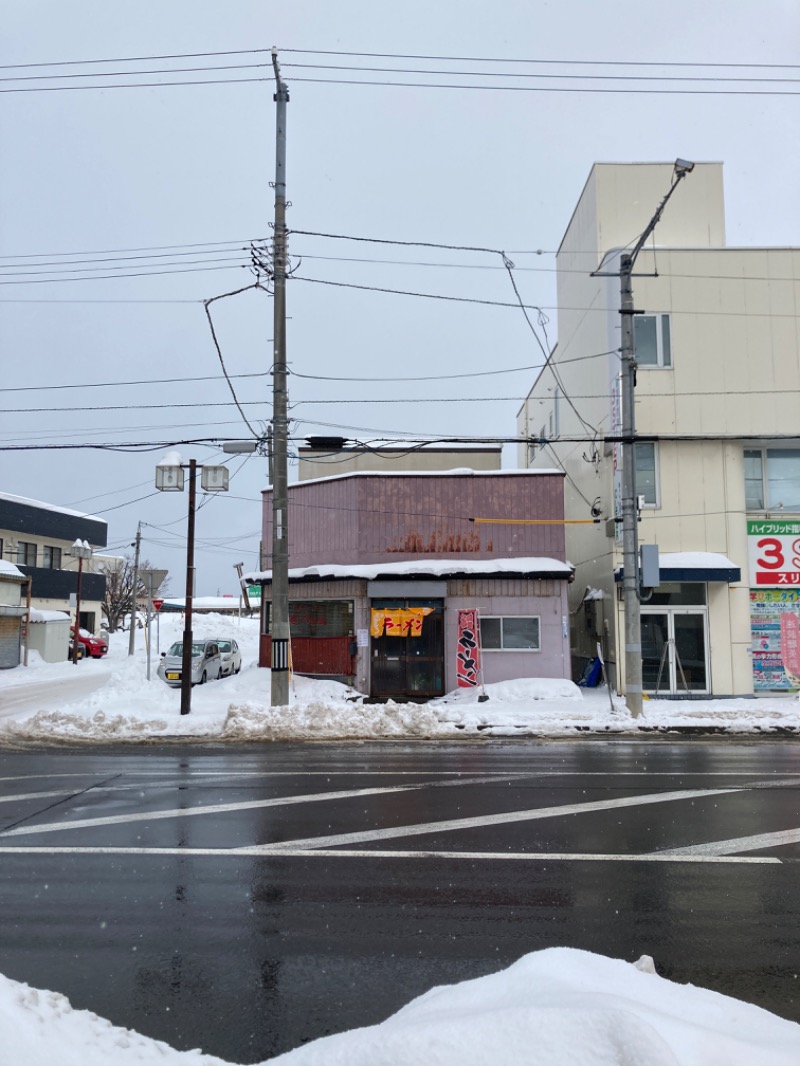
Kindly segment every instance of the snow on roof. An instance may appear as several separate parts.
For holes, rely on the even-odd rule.
[[[87,518],[107,524],[104,520],[91,515],[37,500],[31,499],[0,491],[0,499],[23,504],[37,508],[83,518]]]
[[[234,594],[225,596],[192,597],[192,604],[194,610],[238,610],[240,602],[240,594]],[[175,598],[164,598],[164,607],[183,610],[185,606],[185,597]]]
[[[33,608],[30,612],[30,623],[61,622],[70,622],[70,615],[64,611],[42,610]]]
[[[0,575],[4,575],[15,578],[25,579],[25,575],[12,563],[8,561],[0,560]]]
[[[721,553],[700,551],[692,552],[676,552],[672,553],[664,552],[659,552],[659,570],[675,569],[680,570],[740,570],[739,565],[732,561],[725,555]],[[622,572],[622,566],[616,568],[616,573]]]
[[[533,476],[556,475],[562,477],[566,476],[563,470],[555,468],[537,468],[474,470],[470,468],[457,468],[448,470],[386,470],[354,471],[322,476],[292,483],[289,488],[294,489],[334,479],[339,480],[352,478],[433,477],[468,476],[482,477]],[[263,492],[271,491],[272,487],[270,484]]]
[[[322,564],[289,570],[289,578],[296,580],[307,578],[357,578],[373,580],[379,577],[423,576],[438,577],[459,574],[513,574],[518,575],[555,574],[569,576],[573,569],[569,563],[547,557],[522,557],[486,560],[456,559],[417,559],[400,562],[364,564]],[[247,581],[271,580],[271,569],[244,575]]]

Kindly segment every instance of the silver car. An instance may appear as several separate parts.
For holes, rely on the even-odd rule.
[[[213,639],[203,641],[192,641],[192,685],[203,684],[207,681],[219,678],[222,674],[223,666],[219,643]],[[157,672],[159,677],[171,687],[180,687],[182,678],[182,669],[183,641],[178,641],[171,646],[168,652],[162,654]]]
[[[242,654],[236,641],[231,639],[222,639],[217,642],[219,647],[222,661],[222,665],[221,676],[228,676],[240,673],[242,662]]]

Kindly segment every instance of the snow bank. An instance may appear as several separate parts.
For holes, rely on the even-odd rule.
[[[657,977],[651,958],[645,956],[635,965],[575,949],[552,948],[526,955],[506,970],[486,977],[432,989],[379,1025],[326,1037],[269,1060],[269,1066],[506,1066],[793,1066],[800,1062],[800,1026],[747,1003],[689,985],[682,985]],[[117,1027],[87,1011],[73,1010],[66,998],[0,977],[0,1046],[15,1066],[121,1066],[156,1063],[160,1066],[226,1066],[223,1060],[194,1051],[176,1052],[163,1043]]]

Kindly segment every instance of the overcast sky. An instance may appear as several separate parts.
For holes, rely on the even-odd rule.
[[[549,342],[556,341],[554,254],[594,161],[671,161],[676,157],[724,163],[728,244],[799,245],[798,174],[800,7],[795,0],[618,0],[612,5],[591,0],[406,0],[402,5],[370,0],[227,0],[118,0],[8,0],[3,4],[0,201],[0,337],[3,351],[1,444],[31,449],[3,452],[1,487],[6,491],[99,515],[109,521],[109,546],[123,554],[143,521],[143,553],[172,572],[172,592],[183,593],[187,497],[154,492],[153,473],[168,441],[250,437],[224,381],[202,301],[252,283],[246,247],[272,233],[275,121],[269,48],[276,44],[290,92],[287,145],[290,228],[323,233],[507,250],[524,300],[546,309]],[[292,437],[329,432],[360,440],[402,436],[513,437],[516,413],[535,376],[533,370],[482,377],[446,376],[541,365],[541,353],[519,309],[314,284],[311,279],[481,300],[514,301],[509,279],[496,255],[295,235],[289,241],[296,274],[287,287]],[[235,457],[229,496],[209,499],[198,513],[197,594],[236,592],[234,563],[256,566],[266,461]],[[253,290],[212,305],[226,367],[242,406],[252,428],[261,433],[271,417],[272,300]],[[37,445],[157,444],[155,451],[37,450]],[[180,450],[204,463],[220,459],[219,447],[199,443]],[[107,86],[182,81],[217,82],[111,88]]]

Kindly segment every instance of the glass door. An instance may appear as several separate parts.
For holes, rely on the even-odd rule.
[[[420,635],[402,637],[385,635],[371,638],[371,696],[378,697],[430,698],[444,694],[444,621],[443,600],[373,600],[371,606],[376,609],[402,609],[412,607],[430,607],[433,611],[424,618]]]
[[[672,609],[656,611],[643,609],[641,617],[642,669],[644,691],[651,693],[677,694],[683,692],[708,692],[706,617],[705,611]]]

